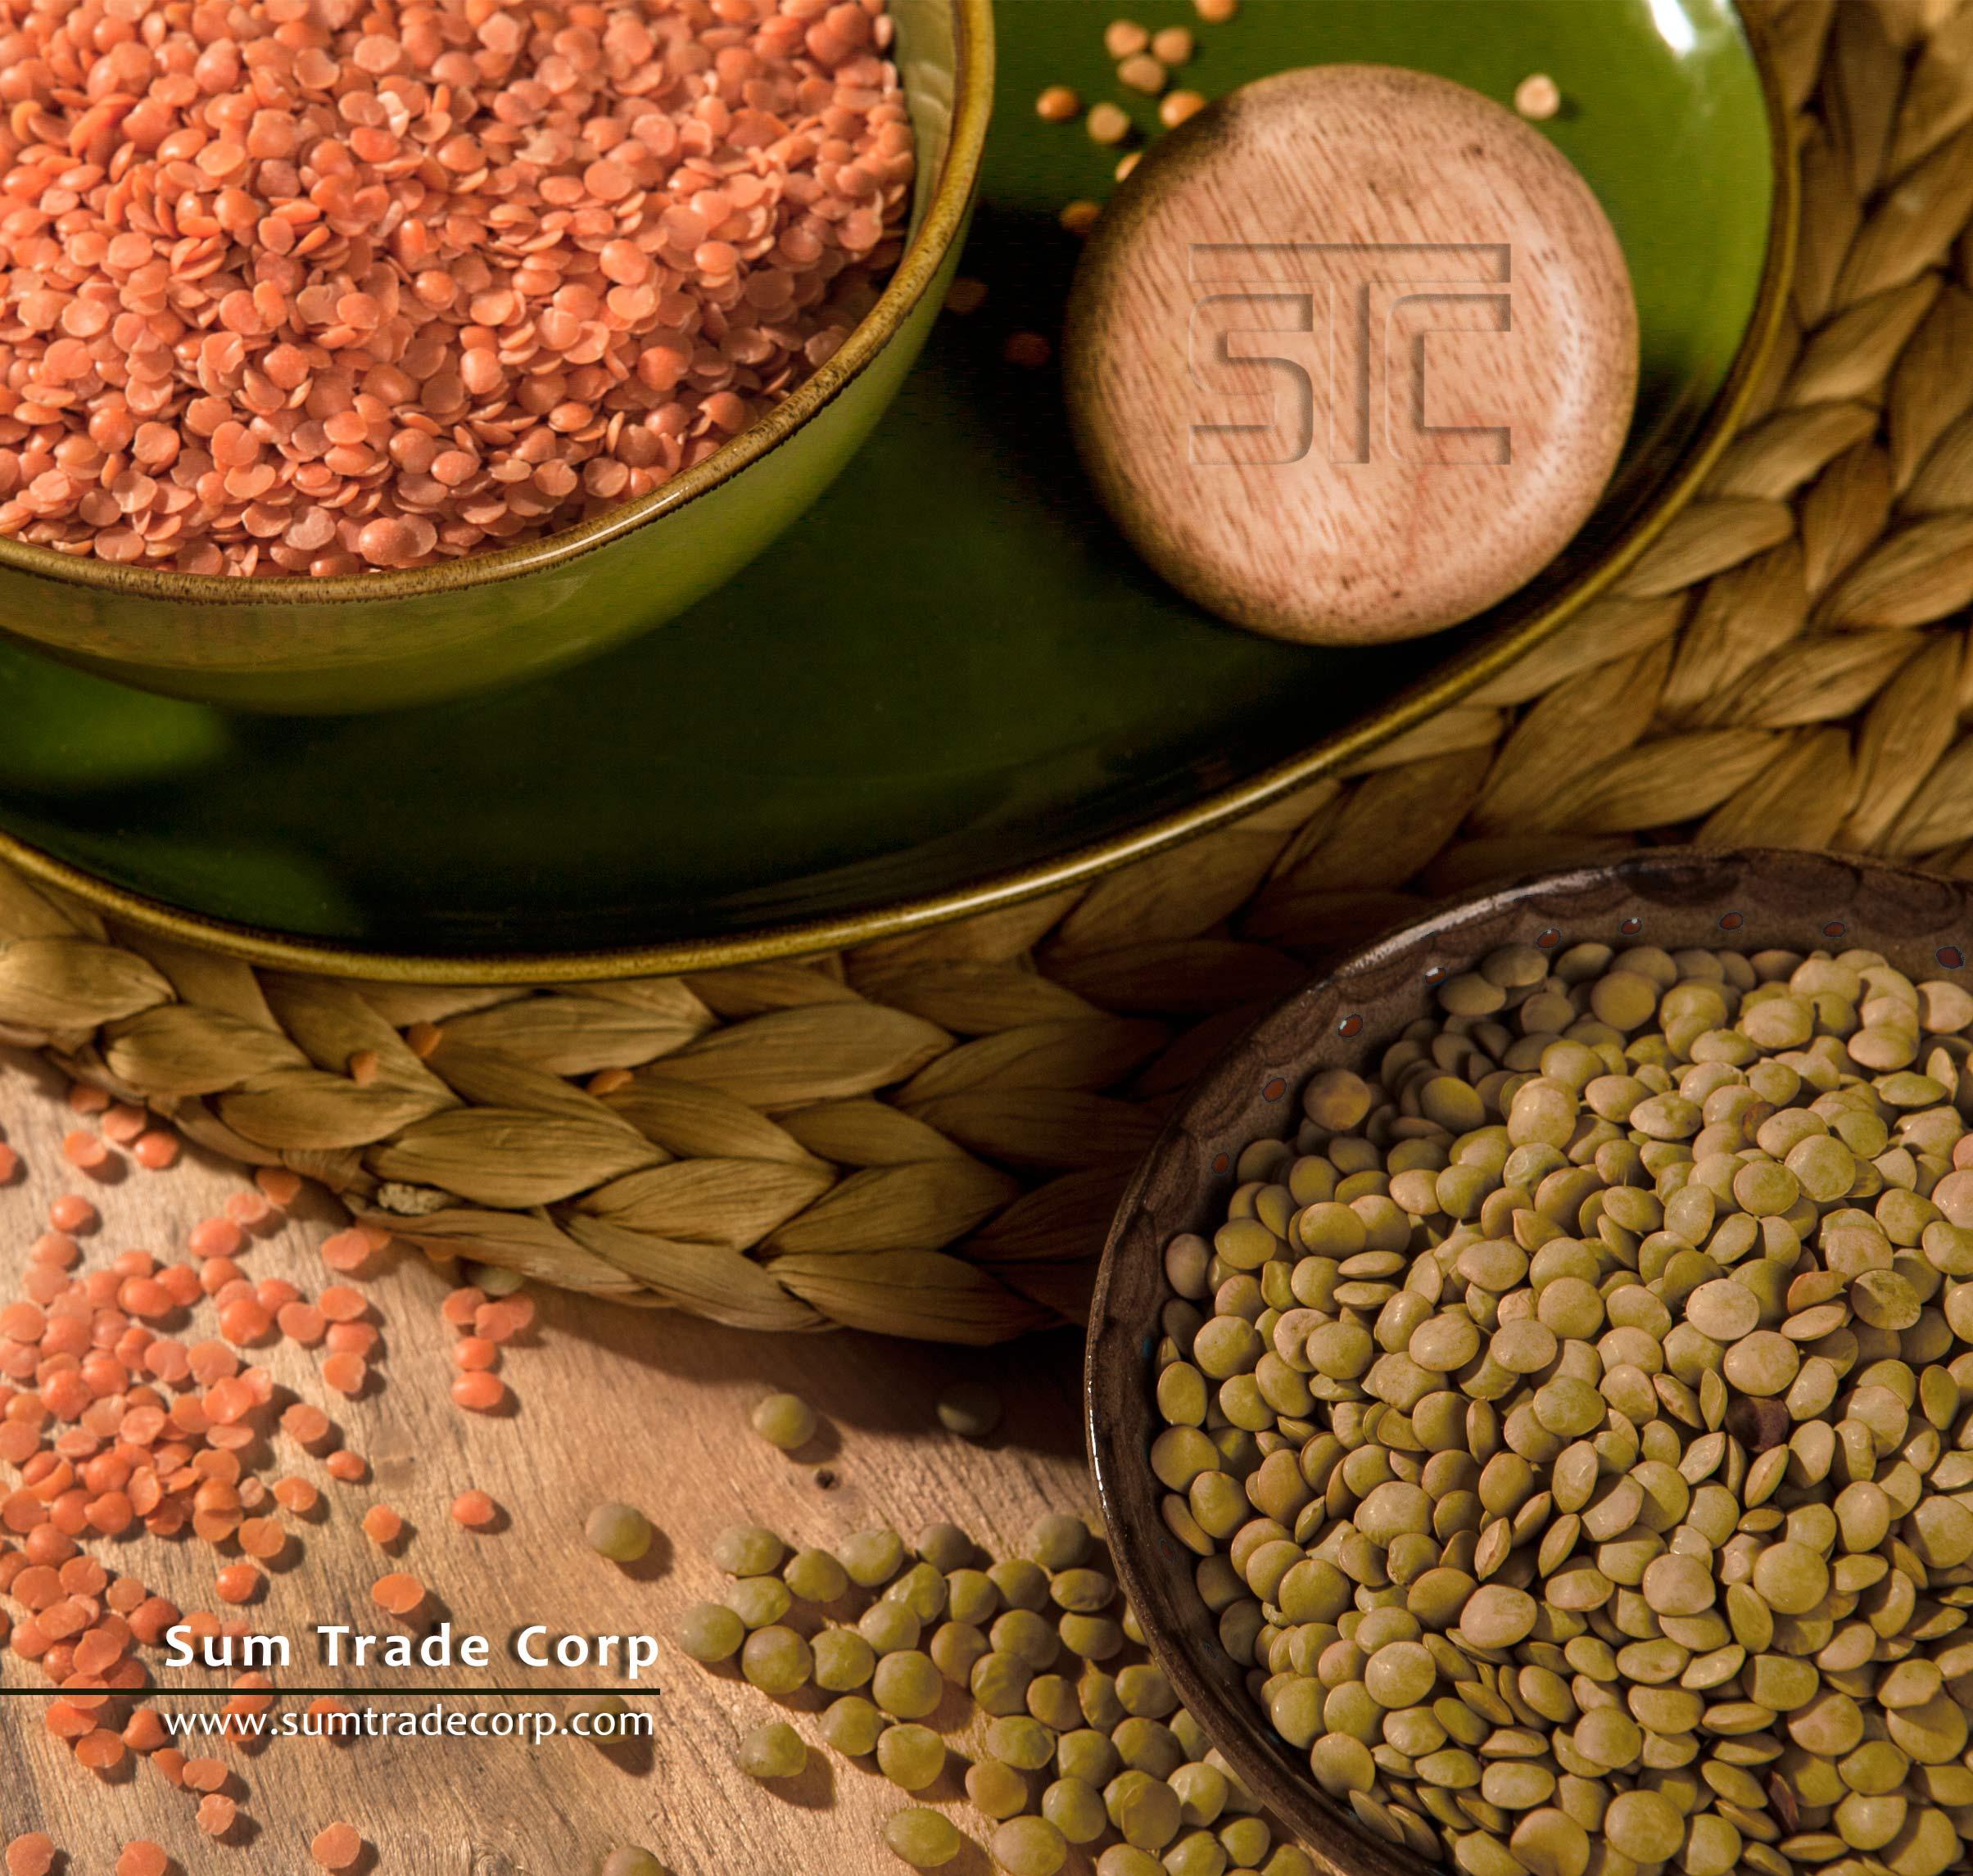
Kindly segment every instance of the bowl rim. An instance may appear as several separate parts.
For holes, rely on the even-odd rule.
[[[429,952],[307,938],[174,906],[46,852],[0,826],[0,861],[136,929],[261,966],[370,981],[459,986],[562,984],[695,972],[833,951],[1007,907],[1077,886],[1239,820],[1341,770],[1463,698],[1545,640],[1630,568],[1682,509],[1727,448],[1755,399],[1785,321],[1794,269],[1800,201],[1790,110],[1776,49],[1758,10],[1731,0],[1762,92],[1768,130],[1771,204],[1765,258],[1747,331],[1681,468],[1599,563],[1539,613],[1451,661],[1387,706],[1269,769],[1165,815],[1061,854],[952,887],[841,912],[699,938],[565,950]],[[975,57],[962,61],[949,175],[964,147],[969,175],[977,174],[993,100],[991,0],[952,0]],[[956,197],[933,206],[950,211],[954,230],[963,223],[963,203]],[[202,584],[220,588],[264,585],[206,576]],[[351,585],[405,576],[352,576]],[[839,360],[831,360],[803,390],[812,390]]]
[[[1650,920],[1636,924],[1634,910],[1717,913],[1717,939],[1727,948],[1759,950],[1760,915],[1732,909],[1761,892],[1799,902],[1794,917],[1832,951],[1858,943],[1957,944],[1957,965],[1937,952],[1944,972],[1962,971],[1973,952],[1973,882],[1854,852],[1751,846],[1712,848],[1689,846],[1636,849],[1613,858],[1506,878],[1435,905],[1348,950],[1247,1026],[1188,1086],[1131,1174],[1106,1235],[1093,1290],[1084,1358],[1083,1431],[1115,1575],[1156,1661],[1236,1774],[1303,1838],[1328,1876],[1417,1876],[1430,1866],[1412,1850],[1376,1840],[1307,1776],[1286,1769],[1299,1755],[1269,1734],[1259,1704],[1209,1676],[1160,1616],[1166,1576],[1145,1566],[1147,1547],[1168,1536],[1154,1508],[1147,1521],[1142,1508],[1165,1494],[1117,1420],[1117,1404],[1136,1400],[1144,1427],[1158,1424],[1145,1381],[1154,1346],[1136,1322],[1112,1318],[1112,1300],[1126,1239],[1141,1223],[1160,1169],[1189,1157],[1180,1170],[1215,1184],[1238,1177],[1220,1160],[1204,1163],[1191,1122],[1230,1123],[1239,1089],[1250,1118],[1257,1088],[1263,1109],[1278,1100],[1295,1113],[1301,1077],[1324,1064],[1315,1042],[1292,1045],[1286,1033],[1303,1004],[1327,1002],[1324,1019],[1349,1009],[1355,980],[1362,979],[1364,1005],[1384,1004],[1372,1028],[1330,1030],[1355,1057],[1384,1046],[1402,1028],[1391,1006],[1401,984],[1421,994],[1438,980],[1419,966],[1450,966],[1517,938],[1568,895],[1609,916],[1608,938],[1651,943]],[[1591,931],[1537,931],[1536,942],[1580,943]],[[1588,906],[1554,915],[1558,926],[1586,920]],[[1161,1262],[1152,1281],[1169,1295]]]
[[[128,567],[0,536],[0,569],[120,595],[213,608],[265,608],[279,604],[291,582],[306,580],[310,606],[391,602],[503,583],[575,561],[686,507],[734,478],[834,402],[875,360],[933,286],[969,211],[982,160],[991,111],[994,59],[992,0],[945,0],[954,29],[953,109],[946,153],[922,219],[876,301],[835,352],[789,396],[700,463],[677,473],[646,495],[536,540],[421,567],[309,580],[301,575],[268,581]],[[35,642],[60,655],[57,640],[38,638]]]

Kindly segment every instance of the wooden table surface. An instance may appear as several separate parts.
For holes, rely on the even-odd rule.
[[[883,1818],[909,1800],[874,1772],[822,1749],[809,1710],[790,1714],[812,1743],[808,1772],[783,1787],[755,1784],[731,1763],[743,1731],[783,1711],[731,1673],[707,1673],[670,1643],[677,1612],[721,1584],[704,1553],[720,1528],[758,1519],[797,1542],[827,1545],[856,1529],[953,1518],[1002,1554],[1044,1509],[1093,1510],[1079,1427],[1080,1337],[1063,1332],[1000,1351],[960,1351],[848,1335],[773,1339],[540,1290],[537,1329],[504,1354],[515,1410],[482,1418],[452,1405],[451,1331],[436,1313],[451,1275],[410,1255],[365,1284],[384,1329],[377,1372],[362,1397],[344,1403],[313,1372],[318,1357],[290,1342],[256,1354],[286,1386],[328,1408],[376,1471],[369,1484],[338,1485],[284,1436],[243,1455],[268,1481],[292,1471],[324,1485],[327,1517],[303,1521],[252,1617],[256,1629],[295,1638],[294,1682],[345,1679],[315,1666],[314,1625],[334,1621],[387,1633],[398,1626],[370,1604],[369,1586],[385,1570],[409,1569],[432,1587],[437,1614],[494,1639],[493,1666],[472,1679],[540,1685],[596,1677],[528,1674],[505,1656],[510,1632],[531,1621],[579,1634],[658,1633],[657,1695],[632,1699],[655,1723],[652,1739],[606,1749],[586,1740],[293,1739],[229,1759],[242,1818],[224,1842],[200,1835],[195,1799],[139,1759],[106,1779],[87,1771],[44,1729],[40,1698],[0,1702],[0,1839],[43,1829],[68,1854],[60,1876],[109,1876],[122,1843],[147,1836],[171,1851],[183,1876],[304,1876],[309,1839],[328,1821],[348,1820],[373,1847],[359,1869],[419,1876],[583,1876],[617,1842],[645,1843],[678,1876],[830,1876],[895,1866],[878,1836]],[[0,1304],[18,1296],[27,1250],[59,1193],[86,1191],[103,1222],[84,1242],[85,1270],[132,1246],[182,1258],[189,1228],[248,1183],[240,1169],[189,1150],[173,1171],[151,1174],[118,1155],[105,1178],[67,1167],[59,1142],[73,1126],[63,1078],[33,1056],[0,1049],[0,1134],[21,1156],[21,1173],[0,1191]],[[312,1295],[333,1281],[315,1249],[342,1221],[328,1196],[313,1187],[241,1258],[250,1276],[283,1275]],[[217,1552],[192,1538],[159,1540],[141,1532],[95,1550],[187,1608],[213,1607]],[[643,1564],[625,1571],[587,1550],[580,1530],[592,1506],[613,1498],[645,1508],[663,1535]],[[981,1446],[944,1434],[933,1410],[941,1387],[959,1375],[993,1377],[1009,1407],[1002,1431]],[[817,1449],[791,1459],[751,1432],[747,1410],[766,1390],[798,1390],[826,1417]],[[506,1515],[493,1533],[468,1533],[449,1517],[454,1495],[471,1485],[490,1491]],[[421,1708],[445,1675],[372,1676],[378,1707]],[[358,1527],[362,1512],[383,1500],[410,1525],[398,1555],[386,1558]],[[983,1833],[951,1767],[933,1792],[972,1838]],[[43,1687],[32,1666],[0,1653],[0,1683]],[[948,1876],[986,1876],[988,1859],[970,1847]],[[971,1708],[951,1693],[933,1725],[960,1723]],[[217,1333],[207,1305],[181,1331],[190,1340]],[[505,1703],[568,1712],[568,1699]]]

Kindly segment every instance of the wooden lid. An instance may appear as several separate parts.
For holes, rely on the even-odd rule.
[[[1102,499],[1140,554],[1174,585],[1224,617],[1280,638],[1330,644],[1403,639],[1468,617],[1522,585],[1562,548],[1591,511],[1613,468],[1631,418],[1637,368],[1637,325],[1627,273],[1615,236],[1589,188],[1553,145],[1505,108],[1450,80],[1392,67],[1337,65],[1286,73],[1237,90],[1150,148],[1090,237],[1071,298],[1063,352],[1066,394],[1079,447]]]

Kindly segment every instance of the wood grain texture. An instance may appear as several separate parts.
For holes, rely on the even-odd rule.
[[[1177,1110],[1125,1197],[1099,1273],[1086,1366],[1090,1443],[1099,1496],[1111,1530],[1131,1534],[1118,1548],[1119,1577],[1174,1688],[1251,1788],[1275,1808],[1331,1876],[1395,1876],[1419,1869],[1415,1860],[1371,1838],[1312,1784],[1303,1758],[1273,1734],[1193,1586],[1193,1557],[1165,1530],[1160,1508],[1163,1492],[1145,1461],[1159,1427],[1150,1362],[1168,1300],[1162,1249],[1179,1232],[1210,1232],[1225,1217],[1240,1151],[1261,1138],[1292,1138],[1301,1120],[1301,1091],[1317,1071],[1373,1065],[1412,1020],[1436,1011],[1432,985],[1505,943],[1548,943],[1557,951],[1581,941],[1739,949],[1876,949],[1915,979],[1953,975],[1973,954],[1973,884],[1844,856],[1755,848],[1711,852],[1666,848],[1540,877],[1453,903],[1360,951],[1274,1010],[1206,1075]]]
[[[1101,495],[1135,548],[1171,583],[1224,617],[1278,638],[1333,644],[1405,639],[1467,618],[1524,584],[1563,547],[1590,513],[1613,467],[1631,414],[1639,355],[1636,314],[1622,251],[1595,196],[1559,151],[1507,110],[1467,88],[1428,75],[1364,65],[1292,71],[1240,88],[1151,147],[1098,224],[1079,269],[1065,330],[1065,382],[1079,446]]]
[[[990,1355],[847,1335],[768,1337],[547,1290],[537,1331],[508,1350],[504,1368],[518,1402],[509,1417],[464,1415],[450,1403],[451,1332],[435,1313],[451,1278],[414,1254],[366,1286],[383,1321],[380,1373],[361,1399],[343,1404],[311,1374],[315,1358],[287,1343],[265,1355],[278,1379],[328,1408],[376,1467],[373,1483],[339,1487],[285,1438],[247,1457],[269,1480],[292,1470],[324,1485],[327,1519],[290,1521],[302,1536],[251,1615],[257,1628],[296,1637],[293,1684],[355,1678],[312,1667],[315,1622],[390,1630],[368,1589],[385,1570],[410,1569],[433,1588],[436,1613],[494,1640],[494,1667],[484,1674],[370,1676],[378,1707],[423,1706],[425,1688],[464,1681],[585,1685],[594,1675],[528,1674],[503,1657],[509,1632],[532,1621],[583,1633],[658,1633],[658,1694],[631,1699],[655,1721],[654,1738],[606,1750],[586,1741],[289,1740],[253,1757],[229,1754],[244,1821],[223,1844],[200,1836],[194,1797],[140,1761],[107,1782],[84,1770],[45,1732],[40,1698],[0,1702],[0,1839],[42,1829],[69,1853],[61,1876],[107,1876],[122,1842],[147,1835],[174,1852],[180,1876],[300,1876],[314,1832],[343,1818],[373,1844],[379,1876],[584,1876],[614,1843],[646,1843],[680,1876],[844,1876],[879,1865],[881,1819],[908,1800],[870,1770],[821,1748],[810,1699],[790,1716],[812,1743],[811,1770],[785,1789],[753,1784],[730,1762],[741,1732],[783,1711],[729,1672],[712,1675],[684,1658],[668,1639],[678,1612],[721,1586],[704,1553],[720,1528],[758,1519],[799,1543],[830,1544],[853,1530],[890,1521],[907,1532],[948,1517],[998,1547],[1011,1545],[1044,1509],[1093,1510],[1079,1428],[1079,1340],[1057,1333]],[[61,1076],[25,1051],[0,1050],[0,1135],[22,1156],[23,1175],[0,1190],[0,1301],[16,1296],[27,1248],[57,1193],[86,1190],[104,1223],[85,1242],[85,1268],[133,1245],[180,1256],[188,1229],[246,1184],[238,1169],[195,1151],[171,1173],[90,1179],[63,1164],[59,1141],[73,1125]],[[312,1294],[335,1279],[315,1252],[343,1214],[313,1187],[241,1260],[253,1277],[283,1274]],[[95,1548],[188,1608],[214,1607],[212,1548],[139,1536]],[[663,1534],[649,1559],[627,1571],[581,1544],[583,1517],[609,1498],[645,1507]],[[1009,1407],[1003,1432],[978,1447],[940,1431],[933,1404],[955,1375],[993,1379]],[[746,1413],[764,1392],[784,1386],[802,1392],[826,1417],[817,1447],[791,1460],[751,1433]],[[490,1491],[507,1514],[492,1534],[468,1534],[449,1518],[451,1498],[470,1485]],[[381,1500],[401,1511],[413,1534],[388,1557],[357,1528],[362,1510]],[[0,1652],[0,1685],[42,1687],[38,1670]],[[983,1851],[949,1866],[959,1876],[988,1876]],[[959,1797],[954,1820],[976,1838],[983,1822]],[[960,1795],[949,1770],[934,1797]],[[518,1702],[567,1713],[568,1700]],[[941,1725],[966,1711],[949,1696]]]

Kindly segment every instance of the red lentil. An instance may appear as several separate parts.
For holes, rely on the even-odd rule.
[[[5,1861],[7,1876],[48,1876],[57,1852],[52,1838],[40,1832],[30,1832],[12,1839],[6,1847]]]
[[[414,1576],[406,1572],[392,1572],[378,1578],[373,1586],[372,1598],[379,1607],[400,1616],[410,1615],[424,1602],[426,1593],[423,1584]]]
[[[362,1852],[363,1844],[358,1831],[345,1822],[333,1823],[315,1835],[310,1844],[310,1856],[320,1866],[333,1872],[345,1871],[355,1865]]]
[[[402,1517],[391,1507],[382,1503],[372,1506],[360,1521],[365,1534],[379,1546],[389,1546],[401,1535],[404,1527]]]
[[[271,1205],[284,1209],[292,1205],[300,1193],[302,1184],[301,1177],[288,1169],[262,1167],[253,1174],[256,1184]]]
[[[253,1599],[263,1581],[261,1573],[251,1564],[237,1563],[224,1566],[216,1575],[215,1587],[222,1600],[234,1605],[243,1604]]]
[[[471,1489],[459,1494],[455,1500],[451,1510],[455,1521],[469,1529],[482,1529],[493,1523],[499,1516],[499,1507],[489,1494],[477,1489]]]
[[[456,1404],[470,1411],[491,1412],[497,1410],[508,1399],[508,1390],[498,1376],[490,1372],[481,1371],[462,1373],[453,1381],[450,1392]]]
[[[140,1135],[132,1147],[132,1155],[141,1167],[151,1171],[163,1171],[175,1163],[179,1155],[180,1143],[175,1133],[159,1129],[152,1129]]]
[[[57,1197],[51,1205],[48,1215],[50,1223],[56,1231],[71,1235],[92,1228],[98,1220],[94,1205],[87,1198],[70,1194]]]
[[[551,3],[514,11],[446,0],[391,18],[351,6],[164,9],[130,30],[125,9],[5,3],[9,138],[0,197],[15,205],[0,308],[0,533],[107,560],[230,575],[328,575],[426,564],[536,536],[652,489],[763,414],[835,351],[898,253],[913,154],[882,0],[779,6]]]
[[[115,1876],[165,1876],[170,1860],[165,1851],[153,1841],[139,1839],[124,1844],[115,1866]]]
[[[234,1800],[223,1794],[211,1793],[201,1799],[197,1809],[197,1821],[201,1830],[215,1838],[222,1838],[233,1827],[238,1809]]]

